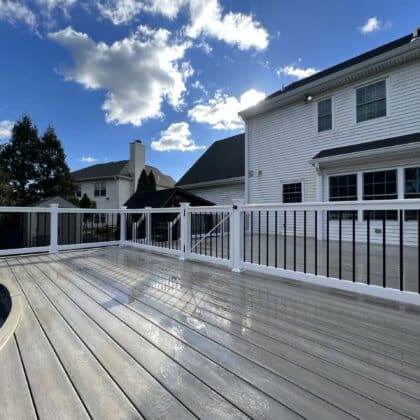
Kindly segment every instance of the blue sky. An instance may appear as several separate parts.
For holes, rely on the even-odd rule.
[[[0,86],[0,142],[7,141],[11,123],[27,111],[42,132],[50,124],[54,125],[64,145],[70,167],[74,169],[97,163],[128,158],[128,143],[134,139],[141,139],[147,146],[147,162],[178,179],[213,141],[238,133],[243,129],[237,111],[277,90],[282,86],[409,33],[420,24],[420,2],[408,0],[354,0],[350,1],[322,0],[317,1],[243,0],[39,0],[25,1],[0,0],[0,48],[2,52]]]

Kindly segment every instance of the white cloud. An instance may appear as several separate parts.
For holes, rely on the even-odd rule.
[[[86,163],[92,163],[98,161],[98,159],[91,156],[85,156],[81,158],[81,162]]]
[[[14,122],[7,120],[3,120],[1,121],[0,122],[0,140],[7,140],[10,138],[13,126],[14,126]]]
[[[183,95],[186,89],[185,80],[194,73],[188,62],[181,62],[189,43],[176,43],[169,40],[169,32],[163,29],[153,30],[144,26],[140,26],[135,34],[109,45],[103,42],[96,43],[86,34],[78,32],[69,27],[61,31],[49,34],[50,38],[68,49],[73,57],[75,63],[74,67],[63,71],[65,78],[79,83],[87,89],[103,89],[107,91],[106,99],[102,106],[106,114],[106,121],[111,123],[141,125],[145,119],[162,117],[161,105],[165,99],[175,109],[183,104]]]
[[[230,12],[223,14],[223,10],[219,0],[98,0],[97,5],[102,16],[110,20],[116,25],[130,22],[142,12],[160,14],[170,19],[176,18],[182,8],[189,8],[190,21],[185,30],[188,37],[195,39],[203,35],[212,37],[238,47],[243,50],[254,48],[258,50],[263,50],[268,46],[269,36],[266,30],[253,16],[240,13]]]
[[[310,76],[318,72],[317,68],[312,67],[306,68],[300,68],[292,65],[290,66],[286,66],[281,68],[276,71],[277,75],[279,76],[282,74],[295,77],[299,80]]]
[[[151,142],[151,149],[158,151],[193,151],[205,148],[205,147],[196,145],[194,140],[191,137],[191,133],[189,128],[189,124],[185,122],[181,122],[179,123],[173,123],[165,130],[160,133],[160,138],[157,140]]]
[[[61,9],[66,14],[68,9],[76,4],[77,0],[37,0],[37,2],[41,7],[46,8],[49,13],[55,9]]]
[[[369,18],[364,25],[359,28],[360,31],[364,34],[370,33],[378,30],[382,28],[382,23],[378,18],[374,16]]]
[[[4,20],[13,25],[19,23],[17,22],[22,22],[28,26],[33,29],[36,27],[36,18],[34,14],[25,4],[18,1],[6,0],[0,0],[0,20]]]
[[[214,97],[209,100],[207,104],[199,104],[189,110],[188,115],[193,121],[210,125],[213,129],[224,130],[232,130],[244,127],[243,126],[243,120],[239,117],[238,112],[251,106],[262,100],[265,96],[265,94],[254,89],[250,89],[242,94],[239,99],[233,96],[229,96],[220,91],[216,91]]]
[[[262,25],[251,16],[240,13],[229,12],[224,15],[222,8],[218,0],[189,0],[190,8],[191,22],[187,29],[187,35],[192,38],[196,38],[201,35],[207,35],[223,41],[229,44],[236,45],[242,50],[246,50],[252,48],[259,50],[263,50],[268,46],[269,40],[268,33]]]

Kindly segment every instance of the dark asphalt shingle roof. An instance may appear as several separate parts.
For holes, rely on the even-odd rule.
[[[90,179],[98,179],[119,176],[123,176],[130,177],[129,168],[129,160],[123,160],[121,161],[111,162],[94,165],[72,172],[73,179],[76,181],[80,181]],[[161,187],[172,188],[175,184],[174,179],[168,175],[163,174],[158,168],[152,166],[146,165],[145,168],[147,172],[153,171],[157,185]]]
[[[209,148],[193,165],[182,177],[177,183],[176,186],[188,185],[221,180],[232,178],[243,177],[245,174],[245,134],[243,133],[231,137],[214,142]]]
[[[420,142],[420,132],[411,134],[395,137],[384,139],[368,142],[345,146],[322,150],[318,154],[313,157],[313,159],[320,159],[329,157],[342,155],[366,151],[401,145],[413,143]]]
[[[215,204],[198,196],[188,192],[180,188],[172,188],[169,189],[151,192],[136,192],[129,198],[125,204],[130,209],[138,209],[147,207],[160,208],[168,207],[171,203],[172,199],[175,195],[183,201],[191,203],[191,205],[196,206],[200,205],[205,206],[210,206]]]
[[[333,66],[301,80],[294,82],[266,97],[265,100],[281,95],[300,87],[347,68],[395,49],[410,43],[413,38],[413,34],[410,34],[374,49]]]

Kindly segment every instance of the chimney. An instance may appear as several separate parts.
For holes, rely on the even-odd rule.
[[[130,143],[130,152],[129,169],[130,173],[133,177],[134,181],[133,192],[136,190],[137,186],[138,180],[142,171],[145,167],[145,153],[146,155],[145,147],[140,140],[135,140]]]

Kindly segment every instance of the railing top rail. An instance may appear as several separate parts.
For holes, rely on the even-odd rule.
[[[265,203],[247,204],[240,207],[244,211],[281,211],[304,211],[329,210],[333,211],[366,210],[416,210],[420,209],[420,199],[405,199],[403,200],[383,200],[361,201],[314,202],[290,203]]]
[[[4,206],[0,206],[0,213],[49,213],[51,212],[51,208],[35,207],[18,207],[14,206],[10,207]]]
[[[161,214],[172,213],[176,214],[181,212],[181,207],[173,207],[169,208],[150,208],[144,209],[146,208],[140,209],[126,209],[118,210],[122,213],[129,214],[141,214],[156,213]]]
[[[226,212],[232,210],[232,205],[221,205],[217,206],[198,206],[190,207],[188,208],[188,212],[192,213],[203,212],[219,212],[224,211]]]

